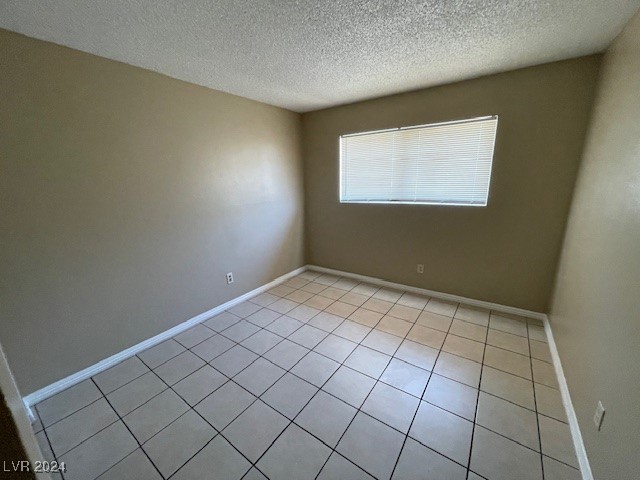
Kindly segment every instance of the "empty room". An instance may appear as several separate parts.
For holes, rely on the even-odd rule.
[[[640,476],[640,0],[486,1],[242,1],[214,0],[152,1],[2,0],[0,12],[0,478],[47,480],[637,480]]]

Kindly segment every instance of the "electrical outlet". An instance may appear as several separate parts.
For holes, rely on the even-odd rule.
[[[602,425],[603,419],[605,412],[605,410],[601,402],[602,401],[599,401],[593,418],[594,423],[596,426],[598,430],[600,430]]]
[[[424,265],[422,264],[417,264],[417,273],[419,274],[423,274],[424,272]]]
[[[228,284],[232,284],[234,281],[233,274],[234,273],[230,272],[226,274],[227,285]]]

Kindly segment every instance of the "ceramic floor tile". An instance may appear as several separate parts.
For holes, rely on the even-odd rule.
[[[356,408],[320,390],[305,407],[295,419],[295,423],[314,435],[331,447],[335,447],[343,433],[344,433],[357,412]]]
[[[583,477],[578,469],[559,462],[546,456],[543,456],[544,472],[544,476],[545,480],[582,480]]]
[[[532,411],[519,406],[481,391],[478,401],[478,409],[476,422],[486,428],[502,435],[525,446],[540,452],[538,429],[536,414]]]
[[[375,380],[365,375],[343,366],[342,365],[322,388],[325,391],[343,400],[354,407],[359,408],[375,384]]]
[[[461,320],[479,325],[484,327],[488,326],[490,313],[489,310],[484,309],[461,304],[455,313],[455,318]]]
[[[138,448],[138,444],[122,422],[118,421],[88,439],[58,459],[69,466],[64,479],[73,480],[83,480],[94,479],[122,460]]]
[[[46,429],[46,434],[48,438],[52,449],[57,458],[59,457],[90,437],[118,420],[118,416],[105,399],[101,398],[95,402],[68,416],[62,420],[52,425]]]
[[[379,479],[389,479],[401,450],[405,436],[390,427],[359,411],[337,446],[337,451],[373,476]],[[375,442],[370,441],[375,438]]]
[[[288,337],[289,340],[310,349],[315,348],[328,334],[327,332],[309,325],[304,325]]]
[[[263,393],[285,374],[285,370],[270,362],[262,358],[259,358],[244,370],[234,377],[234,381],[254,395],[259,396]]]
[[[243,478],[242,476],[242,480],[268,480],[257,468],[253,467]]]
[[[401,298],[404,293],[403,291],[396,290],[384,287],[373,294],[373,298],[393,303],[397,302],[398,299]]]
[[[298,289],[310,283],[310,280],[305,278],[298,277],[294,277],[284,282],[285,285]]]
[[[265,329],[263,329],[241,342],[241,345],[246,348],[261,356],[284,339],[282,337]]]
[[[360,283],[357,285],[351,290],[352,292],[362,294],[370,297],[378,291],[380,287],[379,287],[375,285],[364,283]]]
[[[489,325],[490,329],[494,329],[517,335],[524,337],[527,337],[527,326],[526,321],[519,319],[507,317],[501,314],[491,313]]]
[[[261,401],[257,400],[227,427],[222,432],[225,438],[247,458],[253,462],[257,461],[260,457],[269,447],[272,443],[288,425],[289,420]]]
[[[181,353],[185,351],[185,347],[180,344],[173,339],[170,339],[161,343],[142,352],[137,355],[149,368],[153,369]]]
[[[334,300],[334,301],[339,299],[343,296],[348,293],[346,290],[344,290],[332,287],[329,287],[319,293],[319,295]]]
[[[207,362],[211,361],[215,358],[233,347],[236,343],[221,335],[215,335],[201,343],[191,349],[192,352]]]
[[[388,315],[385,315],[376,326],[376,330],[380,330],[402,338],[404,338],[407,334],[414,324],[408,321]]]
[[[467,465],[471,443],[473,423],[444,410],[422,401],[408,435],[438,452],[463,465]]]
[[[529,356],[529,343],[527,339],[523,337],[498,330],[490,329],[487,339],[487,344],[511,351],[523,355]]]
[[[336,283],[341,278],[334,275],[328,274],[321,274],[321,275],[315,278],[314,281],[318,283],[320,283],[324,285],[332,285]]]
[[[458,305],[457,303],[442,300],[434,298],[431,298],[427,304],[424,309],[425,311],[449,317],[453,317],[457,309]]]
[[[107,397],[109,402],[121,418],[169,387],[153,372],[148,372],[140,377],[112,392]]]
[[[144,444],[142,447],[154,464],[165,478],[173,474],[214,437],[218,433],[193,410],[189,410]]]
[[[171,390],[166,390],[124,417],[123,420],[127,426],[140,443],[144,443],[150,438],[187,411],[189,407],[187,403]]]
[[[458,319],[454,319],[450,328],[449,333],[472,340],[482,342],[486,342],[487,332],[487,327],[486,327]]]
[[[334,300],[324,296],[320,295],[316,295],[305,302],[304,304],[311,307],[319,310],[323,310],[334,302]]]
[[[350,292],[341,297],[340,301],[358,307],[362,306],[368,299],[368,296],[353,292]]]
[[[374,329],[367,336],[361,343],[363,345],[388,355],[393,355],[396,351],[402,342],[402,338]]]
[[[550,387],[558,389],[559,387],[557,379],[553,365],[536,359],[531,360],[532,365],[534,381],[537,383],[543,384]]]
[[[561,395],[559,390],[541,384],[535,383],[535,388],[537,411],[544,415],[561,421],[567,423],[567,418]]]
[[[486,478],[493,480],[539,480],[543,480],[540,458],[540,454],[486,429],[480,426],[476,426],[474,433],[473,445],[470,468]]]
[[[297,276],[301,278],[310,281],[312,281],[318,277],[321,276],[321,273],[313,270],[307,270]]]
[[[310,299],[315,294],[301,290],[298,290],[291,293],[285,297],[287,299],[295,302],[302,303]]]
[[[426,370],[432,370],[438,356],[438,350],[409,340],[404,340],[396,352],[394,356],[406,362]]]
[[[98,477],[98,480],[163,480],[155,467],[141,449],[137,449],[108,470],[103,474]]]
[[[173,388],[190,406],[194,406],[214,391],[227,382],[227,378],[209,365],[206,365],[183,379],[174,385]]]
[[[273,293],[267,292],[258,295],[248,300],[252,303],[254,303],[260,306],[265,307],[278,300],[280,297],[285,296],[296,290],[292,289],[283,295],[277,295]]]
[[[417,324],[444,332],[448,332],[449,329],[452,323],[452,317],[448,316],[439,315],[432,312],[427,311],[423,311],[420,315],[416,321]]]
[[[320,309],[317,309],[310,306],[304,305],[300,305],[287,313],[287,317],[288,316],[304,323],[308,322],[310,320],[315,316],[320,313]]]
[[[75,412],[99,399],[102,395],[100,391],[96,386],[91,379],[87,379],[43,401],[37,405],[37,410],[44,426],[46,427]]]
[[[373,480],[373,478],[357,466],[334,451],[317,478],[317,480]]]
[[[268,306],[268,308],[281,314],[285,314],[300,304],[291,300],[284,298],[282,298]]]
[[[308,349],[285,339],[266,353],[264,357],[284,369],[289,370],[310,351]]]
[[[529,340],[530,346],[531,357],[544,361],[548,363],[552,363],[552,359],[548,344],[546,343],[531,339]]]
[[[481,390],[529,409],[535,410],[535,405],[533,387],[533,383],[527,379],[499,370],[494,369],[485,365],[483,368],[481,383]]]
[[[231,313],[242,318],[245,318],[259,310],[260,310],[260,306],[248,301],[245,301],[227,310]]]
[[[361,342],[371,330],[371,328],[350,320],[345,320],[342,324],[337,327],[333,332],[333,334],[357,343]]]
[[[267,308],[263,308],[255,312],[247,317],[246,320],[248,322],[259,327],[265,327],[281,316],[281,314]]]
[[[244,340],[259,331],[260,327],[246,320],[243,320],[220,332],[220,334],[224,336],[229,339],[238,343]]]
[[[463,384],[435,374],[433,374],[430,379],[424,395],[423,400],[469,420],[474,422],[475,416],[478,391],[475,389]]]
[[[379,378],[387,366],[392,357],[364,346],[360,345],[349,356],[344,363],[344,365],[374,378]]]
[[[380,378],[381,381],[419,398],[422,396],[430,376],[429,372],[410,364],[396,358],[393,358],[390,362]]]
[[[211,329],[205,326],[199,324],[173,337],[176,341],[185,347],[190,348],[200,343],[215,334]]]
[[[304,325],[303,323],[287,316],[281,316],[265,327],[265,329],[282,337],[287,337],[300,328]]]
[[[445,333],[438,330],[423,326],[419,324],[415,324],[407,335],[407,339],[429,346],[433,348],[440,349],[444,342],[446,335]]]
[[[239,345],[237,345],[214,359],[209,364],[228,377],[233,377],[259,357],[256,354],[245,348]]]
[[[573,442],[568,425],[564,423],[542,415],[538,415],[540,431],[540,437],[542,445],[542,453],[552,458],[577,468],[578,463],[573,445]]]
[[[340,364],[315,352],[311,351],[294,366],[291,372],[318,387],[321,387],[333,374],[340,366]]]
[[[92,377],[94,381],[100,389],[105,395],[115,390],[121,386],[148,372],[149,368],[137,357],[134,356]]]
[[[419,399],[402,391],[378,381],[362,406],[361,410],[388,425],[404,433],[408,432],[411,423],[420,401]]]
[[[288,418],[291,419],[295,418],[313,396],[318,392],[318,388],[307,382],[289,373],[287,373],[280,379],[263,394],[261,399],[270,406]]]
[[[330,449],[318,440],[294,424],[290,424],[287,428],[259,461],[256,466],[270,478],[275,479],[279,478],[286,479],[314,480],[322,468],[331,453]]]
[[[487,345],[485,351],[484,364],[497,369],[531,380],[532,379],[530,358],[510,351]]]
[[[290,287],[283,284],[281,284],[277,286],[267,291],[269,292],[266,292],[279,297],[284,297],[297,289]],[[306,286],[301,288],[303,289],[304,290]]]
[[[331,332],[337,328],[344,320],[344,318],[325,312],[321,312],[307,323],[310,325],[328,332]]]
[[[340,301],[336,301],[325,309],[325,312],[333,314],[341,317],[346,318],[354,312],[358,307]]]
[[[158,367],[154,371],[159,377],[169,385],[173,385],[198,369],[202,367],[206,363],[201,358],[189,351],[187,351],[182,353]]]
[[[196,405],[195,410],[200,414],[212,425],[219,431],[223,429],[256,400],[254,396],[233,382],[229,381]]]
[[[546,343],[547,341],[546,333],[543,327],[529,324],[528,329],[529,339]]]
[[[376,326],[382,318],[384,314],[365,309],[366,308],[359,308],[349,316],[349,320],[353,321],[371,328]]]
[[[444,352],[441,352],[433,371],[438,374],[465,384],[474,388],[478,388],[480,379],[481,368],[481,364],[461,357]]]
[[[219,332],[227,328],[240,321],[245,315],[238,316],[230,312],[224,312],[207,320],[203,323],[205,326],[217,332]],[[261,308],[257,305],[246,302],[233,308],[237,310],[241,309],[245,310],[245,307],[241,307],[241,305],[246,305],[246,314],[247,316]]]
[[[448,334],[442,347],[442,350],[480,363],[482,362],[485,344],[480,342],[450,334]]]
[[[356,286],[357,286],[359,282],[355,280],[348,278],[343,278],[345,277],[341,278],[338,281],[332,285],[333,287],[345,290],[351,290]]]
[[[317,294],[327,288],[327,286],[315,282],[311,282],[300,288],[302,289],[301,290],[315,294]]]
[[[219,434],[183,466],[171,479],[174,480],[197,480],[201,479],[240,480],[251,467],[250,463]]]
[[[356,348],[357,344],[353,342],[333,334],[328,336],[314,348],[314,351],[330,358],[338,362],[342,363],[353,351]]]
[[[365,302],[362,306],[362,308],[373,311],[378,313],[385,314],[390,310],[393,305],[393,303],[375,298],[371,298]]]
[[[415,322],[421,313],[421,309],[413,308],[405,305],[396,304],[389,310],[390,311],[386,314],[406,321]]]
[[[409,307],[416,309],[421,310],[425,307],[430,298],[425,296],[420,295],[406,292],[398,299],[397,304]]]
[[[427,448],[410,438],[408,438],[399,459],[392,478],[396,480],[403,480],[426,479],[466,480],[466,476],[467,472],[465,468]]]

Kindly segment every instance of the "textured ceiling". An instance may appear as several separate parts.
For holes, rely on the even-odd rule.
[[[1,0],[0,5],[0,27],[155,71],[194,83],[298,111],[306,111],[537,64],[599,52],[605,49],[640,5],[640,0],[429,0],[425,1],[261,0]]]

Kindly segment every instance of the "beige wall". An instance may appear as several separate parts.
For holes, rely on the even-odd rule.
[[[0,337],[22,393],[30,393],[303,265],[303,206],[300,149],[300,115],[172,79],[148,71],[0,30],[0,311]],[[227,287],[224,273],[234,271],[235,283]]]
[[[590,57],[544,65],[434,88],[303,114],[307,243],[307,263],[374,276],[401,283],[537,311],[546,311],[594,92],[600,56]],[[489,203],[486,208],[469,207],[341,204],[338,199],[338,136],[347,133],[483,116],[499,114],[499,121]],[[416,274],[417,263],[425,264],[425,274]]]
[[[631,480],[638,478],[640,467],[638,452],[640,445],[640,12],[634,18],[604,57],[601,80],[567,229],[550,316],[552,327],[595,479]],[[600,399],[606,411],[602,429],[599,433],[591,420]]]

